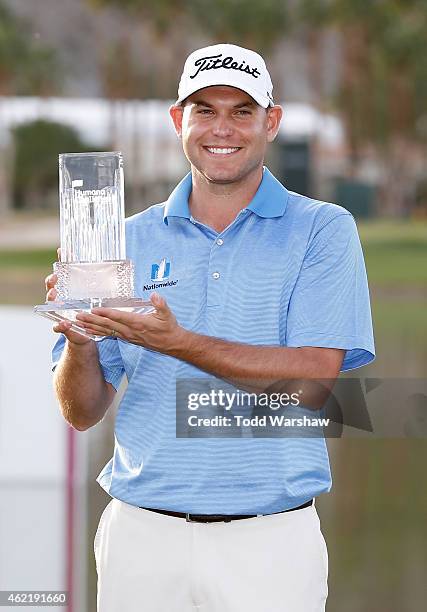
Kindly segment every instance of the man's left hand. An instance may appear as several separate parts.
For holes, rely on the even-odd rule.
[[[155,308],[154,312],[149,314],[131,313],[109,308],[92,308],[91,313],[83,312],[79,313],[76,317],[88,333],[100,336],[114,336],[128,342],[166,354],[179,348],[186,331],[178,324],[175,316],[168,306],[165,299],[155,292],[150,297],[150,301]]]

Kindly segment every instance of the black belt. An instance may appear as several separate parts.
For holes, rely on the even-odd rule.
[[[261,515],[254,514],[252,515],[228,515],[192,514],[172,511],[143,507],[139,507],[142,509],[170,516],[181,518],[185,518],[187,522],[200,522],[204,523],[213,522],[229,522],[235,520],[254,518]],[[313,498],[302,505],[279,512],[270,514],[277,514],[302,509],[311,506],[313,502]]]

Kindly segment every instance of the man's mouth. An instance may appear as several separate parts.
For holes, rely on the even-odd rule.
[[[207,147],[203,147],[212,154],[219,155],[229,155],[235,153],[241,149],[241,147],[215,147],[205,146]]]

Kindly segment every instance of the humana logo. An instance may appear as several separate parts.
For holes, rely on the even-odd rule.
[[[107,190],[105,189],[100,189],[98,190],[81,190],[80,193],[81,195],[92,196],[104,195],[105,194]]]
[[[105,198],[105,197],[110,195],[110,190],[108,189],[92,190],[83,190],[78,189],[74,190],[74,197],[85,199],[83,198]]]

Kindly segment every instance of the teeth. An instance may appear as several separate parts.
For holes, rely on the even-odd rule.
[[[217,148],[207,147],[208,151],[215,154],[229,154],[235,152],[239,150],[239,147],[231,148]]]

